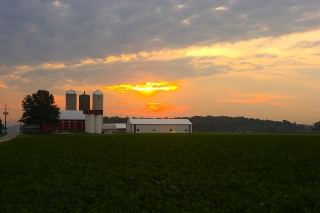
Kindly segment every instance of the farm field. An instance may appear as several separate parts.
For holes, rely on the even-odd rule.
[[[148,212],[290,212],[320,212],[320,135],[206,134],[146,134],[94,135],[84,134],[82,135],[21,135],[11,141],[0,143],[0,212]]]

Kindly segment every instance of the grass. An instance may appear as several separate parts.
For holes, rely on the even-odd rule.
[[[0,212],[136,212],[294,212],[320,212],[320,135],[248,135],[208,134],[170,134],[156,135],[152,134],[138,135],[124,134],[122,135],[76,135],[20,136],[11,141],[0,144]]]

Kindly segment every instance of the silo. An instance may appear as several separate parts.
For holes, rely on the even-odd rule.
[[[68,90],[66,93],[66,110],[76,110],[77,100],[77,95],[75,91],[73,90]]]
[[[85,92],[81,95],[79,95],[79,110],[90,110],[90,95],[85,94]]]
[[[95,133],[97,133],[101,134],[103,132],[101,131],[102,129],[103,116],[101,115],[95,115]]]
[[[94,90],[93,97],[93,104],[92,109],[95,110],[103,110],[103,93],[101,91],[97,90],[95,92]]]
[[[86,114],[85,117],[85,132],[90,133],[95,133],[95,115],[93,114]]]

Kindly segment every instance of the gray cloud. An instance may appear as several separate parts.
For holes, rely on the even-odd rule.
[[[192,58],[186,58],[182,59],[178,59],[173,61],[133,61],[125,63],[121,62],[117,63],[87,65],[79,67],[67,67],[64,69],[40,69],[22,73],[19,78],[14,78],[6,82],[11,85],[19,85],[19,87],[27,88],[31,90],[36,86],[38,89],[43,88],[57,88],[62,87],[67,84],[69,80],[72,80],[72,85],[77,86],[93,85],[100,86],[129,83],[127,82],[135,83],[139,83],[142,78],[153,80],[159,80],[173,81],[181,78],[182,75],[185,78],[190,78],[204,76],[208,76],[228,71],[230,69],[226,66],[215,66],[211,63],[210,66],[205,66],[197,68],[190,66]]]
[[[224,1],[218,0],[185,1],[127,0],[119,1],[111,0],[107,1],[97,0],[90,1],[82,0],[41,1],[35,0],[2,0],[0,10],[0,65],[11,66],[18,64],[35,64],[47,62],[65,62],[72,63],[84,58],[102,58],[108,55],[117,55],[123,53],[132,53],[144,50],[156,50],[168,48],[180,48],[190,45],[243,40],[265,36],[273,36],[319,28],[320,22],[318,13],[320,4],[318,0],[295,1],[289,0],[280,1],[276,0],[265,1],[259,0]]]
[[[320,47],[320,40],[312,42],[307,41],[303,41],[298,43],[291,48],[291,49],[300,48],[309,48]]]

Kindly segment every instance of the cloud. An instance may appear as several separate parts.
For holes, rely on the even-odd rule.
[[[217,100],[217,102],[226,103],[235,103],[254,104],[265,104],[279,106],[286,106],[289,104],[288,101],[289,97],[283,95],[264,93],[241,93],[233,92],[234,93],[230,94],[231,98]]]
[[[175,81],[181,79],[190,79],[199,77],[248,71],[253,72],[249,75],[261,76],[264,78],[269,78],[268,76],[276,75],[287,76],[289,70],[315,69],[319,65],[317,53],[319,55],[318,44],[318,38],[319,30],[307,31],[309,32],[291,34],[272,38],[268,37],[237,42],[226,42],[203,46],[191,46],[179,49],[167,49],[155,51],[149,51],[145,50],[131,54],[107,55],[99,58],[91,57],[83,58],[78,61],[66,62],[53,61],[37,64],[25,64],[13,66],[0,66],[2,82],[11,87],[19,87],[25,90],[35,88],[54,88],[61,92],[68,86],[76,88],[90,85],[93,86],[126,84],[129,82],[148,82]],[[30,84],[30,82],[37,82],[37,84]]]
[[[233,76],[223,83],[229,87],[237,83],[235,79],[239,76],[252,80],[247,84],[262,80],[267,85],[286,79],[296,78],[308,82],[298,84],[305,89],[310,81],[313,88],[317,88],[319,61],[319,36],[320,22],[319,9],[320,4],[318,0],[295,1],[287,0],[278,1],[274,0],[267,1],[247,0],[238,1],[230,0],[223,1],[213,0],[190,1],[186,0],[178,1],[140,1],[136,0],[108,1],[93,0],[89,1],[65,0],[40,1],[36,0],[2,0],[0,10],[0,82],[1,88],[10,89],[7,96],[1,95],[0,99],[3,100],[8,97],[19,97],[14,102],[20,102],[23,95],[35,92],[39,89],[47,89],[62,98],[66,90],[73,88],[79,91],[86,90],[91,91],[103,85],[124,85],[134,82],[177,82],[181,80],[191,81],[205,77]],[[234,96],[229,99],[254,101],[256,97],[240,97]],[[137,109],[126,106],[115,110],[131,110],[131,114],[137,113]],[[259,90],[258,94],[277,94],[269,89]],[[204,84],[199,84],[198,88],[192,88],[192,94],[203,90]],[[133,106],[144,112],[145,104]],[[120,94],[105,90],[112,98]],[[213,80],[205,86],[211,87],[217,82]],[[165,113],[174,112],[176,105],[172,104],[172,108]],[[150,100],[149,102],[161,103],[165,100]],[[173,96],[183,89],[173,93],[165,93]],[[158,98],[165,92],[157,94]]]
[[[147,104],[145,108],[145,110],[147,110],[149,112],[163,112],[171,108],[172,108],[171,104],[163,103],[153,102],[151,102]]]
[[[2,89],[7,88],[9,87],[5,84],[2,84],[0,81],[0,88]]]
[[[12,1],[5,0],[2,4],[0,11],[0,17],[2,21],[0,25],[1,32],[0,49],[5,50],[0,52],[0,63],[7,66],[29,64],[78,61],[85,58],[102,58],[107,55],[116,55],[137,53],[143,51],[150,52],[155,50],[172,48],[177,49],[187,46],[208,44],[231,41],[233,42],[255,38],[282,35],[314,29],[319,27],[319,1],[309,0],[301,2],[293,2],[289,0],[264,2],[252,0],[238,1],[225,1],[225,5],[218,1],[205,0],[196,2],[188,1],[178,4],[171,1],[139,1],[125,0],[120,2],[116,1],[27,1],[22,0]]]
[[[63,8],[68,8],[71,6],[69,4],[60,2],[61,1],[53,1],[52,3],[53,7],[58,8],[56,9]]]
[[[319,48],[320,46],[320,40],[316,41],[300,41],[293,46],[292,49],[296,49],[297,48],[301,49],[310,48],[315,48],[315,47]]]
[[[215,11],[223,11],[228,10],[228,8],[223,6],[218,7],[214,8]]]
[[[133,91],[138,92],[145,95],[150,95],[156,92],[162,91],[165,92],[173,91],[178,89],[179,87],[169,82],[147,82],[144,84],[140,84],[136,85],[126,84],[111,86],[104,86],[102,87],[111,90],[117,91],[121,93],[123,93],[129,91]]]

